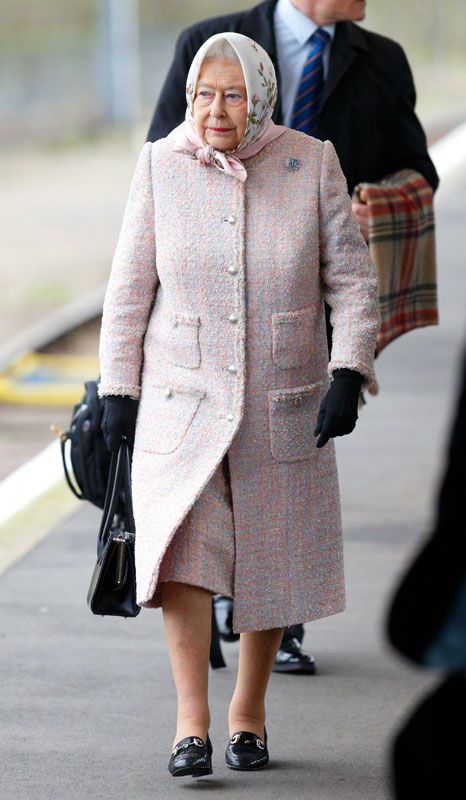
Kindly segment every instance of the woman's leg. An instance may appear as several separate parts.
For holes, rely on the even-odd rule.
[[[212,596],[210,592],[195,586],[174,582],[167,582],[162,584],[162,606],[166,636],[178,701],[177,729],[174,743],[188,736],[198,736],[205,741],[210,726],[210,715],[208,703],[208,681],[211,632]]]
[[[251,732],[263,738],[264,734],[265,714],[265,695],[273,664],[282,639],[284,628],[277,628],[263,631],[242,633],[240,639],[240,652],[238,672],[236,685],[229,711],[229,730],[231,735],[240,730]]]

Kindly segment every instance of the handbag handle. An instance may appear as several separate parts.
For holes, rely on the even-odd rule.
[[[125,516],[126,528],[129,533],[135,533],[135,527],[132,502],[131,489],[131,463],[129,449],[126,438],[123,436],[118,451],[112,453],[107,487],[101,523],[98,538],[98,553],[100,553],[103,543],[111,527],[112,522],[116,512],[122,489],[125,488],[125,501],[126,511]]]
[[[63,434],[63,439],[60,435],[60,444],[61,454],[64,471],[65,479],[69,487],[73,493],[77,498],[81,500],[85,499],[84,494],[79,492],[74,486],[71,480],[66,459],[66,452],[65,450],[66,442],[69,438],[68,434]]]
[[[104,504],[99,532],[97,539],[97,551],[99,555],[111,526],[116,511],[118,499],[120,495],[121,475],[121,458],[120,451],[112,452],[108,480]]]
[[[124,464],[123,471],[125,495],[126,515],[125,513],[126,531],[129,533],[135,534],[136,532],[133,509],[132,492],[131,463],[131,459],[130,448],[126,437],[123,437],[122,443],[119,448],[123,448],[123,454]]]

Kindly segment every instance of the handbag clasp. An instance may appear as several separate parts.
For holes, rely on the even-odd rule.
[[[125,569],[126,555],[126,538],[123,536],[118,536],[113,540],[118,543],[117,565],[116,572],[116,585],[119,586],[123,583]]]

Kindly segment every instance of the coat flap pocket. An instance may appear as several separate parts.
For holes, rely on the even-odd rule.
[[[300,386],[289,389],[277,389],[268,391],[269,405],[269,424],[271,453],[274,459],[285,462],[300,461],[315,458],[317,453],[313,432],[325,383],[323,380],[318,383]]]
[[[308,307],[302,309],[272,313],[272,356],[274,364],[282,369],[298,368],[308,365],[313,357],[314,332],[316,313],[314,308]]]
[[[309,306],[305,308],[291,311],[272,313],[272,325],[282,325],[286,324],[293,325],[299,325],[306,324],[307,321],[312,322],[315,315],[315,310]]]
[[[271,413],[280,413],[285,407],[297,407],[313,402],[320,397],[325,382],[323,380],[313,384],[305,385],[288,389],[276,389],[268,391]]]
[[[199,327],[200,323],[200,316],[198,315],[188,314],[184,312],[172,312],[170,315],[170,319],[173,327],[178,327],[178,325],[183,325],[190,326]]]
[[[206,395],[205,390],[180,384],[174,381],[158,382],[149,381],[144,384],[139,409],[136,433],[135,448],[141,451],[164,454],[173,452],[179,447],[186,435],[197,413],[200,403]]]
[[[170,381],[162,382],[151,381],[146,384],[149,389],[151,387],[158,390],[162,390],[163,396],[167,398],[172,398],[175,394],[180,395],[186,395],[200,399],[204,398],[206,394],[205,390],[194,387],[179,384],[179,383]]]
[[[178,311],[169,313],[169,326],[167,346],[167,356],[174,365],[190,369],[195,369],[200,367],[201,361],[201,355],[199,335],[201,321],[199,315]]]

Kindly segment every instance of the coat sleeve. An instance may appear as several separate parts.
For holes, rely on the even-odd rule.
[[[332,354],[328,369],[330,377],[335,369],[346,368],[356,370],[364,376],[363,388],[374,391],[376,386],[373,362],[380,321],[376,271],[365,242],[352,212],[352,205],[348,194],[346,181],[333,145],[330,141],[324,141],[323,147],[320,182],[319,212],[320,266],[324,298],[331,310],[330,319],[333,330]]]
[[[99,350],[101,377],[98,388],[99,396],[112,395],[127,395],[137,400],[140,395],[140,381],[143,357],[143,342],[150,313],[158,285],[156,262],[153,191],[152,187],[151,143],[146,143],[141,151],[131,185],[104,301]]]
[[[435,192],[439,184],[439,178],[434,165],[428,153],[426,138],[423,128],[415,112],[416,92],[412,72],[405,54],[401,47],[397,45],[397,62],[396,73],[399,77],[398,84],[398,90],[397,109],[393,116],[393,125],[390,138],[391,146],[391,172],[396,172],[406,168],[411,168],[420,172]]]

